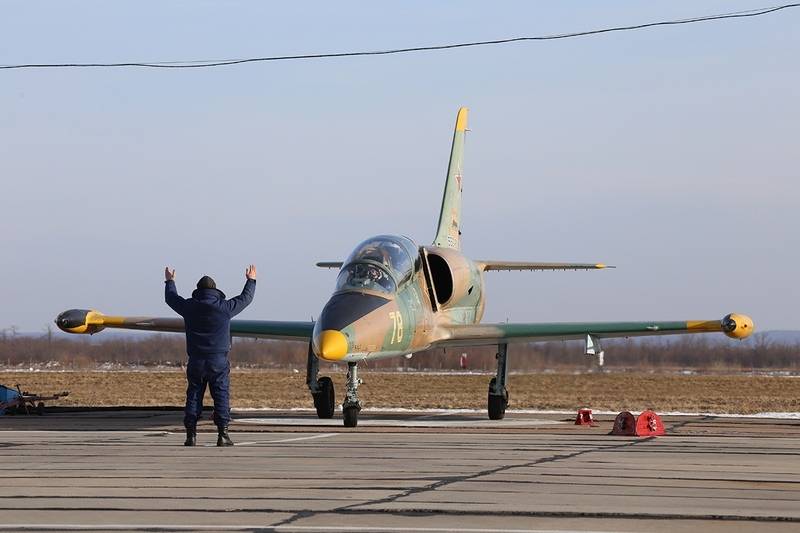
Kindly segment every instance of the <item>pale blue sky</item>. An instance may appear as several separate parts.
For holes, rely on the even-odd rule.
[[[464,253],[476,259],[600,261],[619,266],[610,272],[488,273],[487,321],[543,321],[718,318],[730,311],[748,312],[762,329],[798,329],[798,181],[800,8],[757,18],[628,32],[603,36],[397,56],[260,64],[213,69],[165,71],[140,69],[0,71],[0,251],[0,326],[39,331],[65,308],[94,308],[107,313],[171,315],[162,298],[163,267],[175,266],[179,290],[187,294],[201,274],[211,274],[230,296],[241,288],[245,264],[255,262],[261,272],[256,300],[242,318],[305,320],[317,315],[334,285],[335,272],[314,268],[315,260],[341,260],[361,239],[376,233],[403,233],[425,245],[433,239],[456,111],[462,104],[471,108],[464,172]],[[753,0],[694,2],[406,2],[393,6],[372,2],[4,2],[0,7],[0,64],[31,62],[203,59],[388,48],[563,32],[763,7]]]

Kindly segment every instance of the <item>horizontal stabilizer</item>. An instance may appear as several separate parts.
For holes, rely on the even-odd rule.
[[[326,268],[341,268],[343,264],[343,262],[330,261],[328,262],[317,262],[316,265],[317,267]]]
[[[539,262],[492,261],[487,260],[485,261],[475,261],[477,266],[484,271],[519,270],[541,271],[550,270],[592,270],[597,269],[616,268],[602,263],[593,263],[589,264],[583,263],[563,263]]]

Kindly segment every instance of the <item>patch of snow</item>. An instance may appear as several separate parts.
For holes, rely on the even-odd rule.
[[[668,411],[657,413],[663,416],[711,417],[726,418],[789,419],[800,420],[800,412],[767,412],[751,414],[719,413],[689,412]],[[451,415],[464,414],[484,414],[486,409],[423,409],[388,407],[373,407],[361,409],[365,412]],[[574,416],[578,410],[546,410],[524,409],[507,409],[506,414],[560,415]],[[250,413],[259,411],[274,412],[300,412],[315,413],[315,409],[307,408],[268,408],[233,408],[232,412]],[[593,410],[593,415],[603,415],[616,416],[619,411],[611,411]],[[633,415],[639,415],[640,411],[632,411]],[[341,410],[341,406],[337,406],[337,410]]]

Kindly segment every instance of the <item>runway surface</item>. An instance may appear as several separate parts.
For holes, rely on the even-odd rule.
[[[666,417],[668,436],[655,438],[609,437],[612,417],[601,418],[599,427],[574,426],[566,416],[510,413],[504,421],[489,421],[480,413],[397,413],[363,412],[358,429],[344,429],[339,418],[334,424],[322,423],[310,412],[249,412],[237,414],[232,434],[238,446],[216,449],[213,428],[204,420],[197,448],[182,447],[181,413],[173,410],[98,410],[85,412],[59,411],[43,416],[0,416],[0,530],[295,531],[381,531],[385,532],[658,531],[800,531],[800,422],[706,417]]]

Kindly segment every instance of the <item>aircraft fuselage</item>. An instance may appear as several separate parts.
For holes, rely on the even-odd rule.
[[[311,346],[316,356],[324,360],[354,362],[371,359],[401,356],[425,349],[442,336],[438,326],[457,324],[475,324],[481,320],[484,308],[483,274],[476,264],[455,250],[433,246],[418,247],[407,237],[385,235],[370,239],[359,245],[340,270],[336,290],[328,301],[315,324]]]

